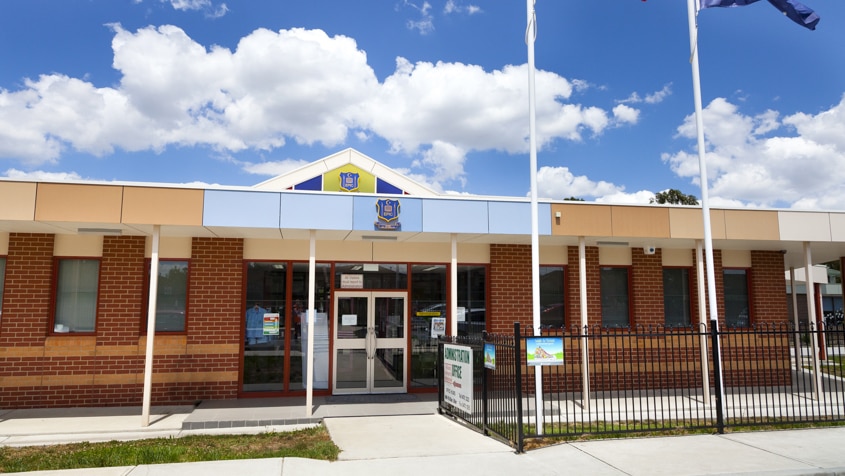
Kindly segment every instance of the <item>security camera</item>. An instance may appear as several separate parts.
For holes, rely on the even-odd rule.
[[[643,248],[643,250],[644,254],[649,255],[654,255],[656,252],[656,247],[652,246],[647,246]]]

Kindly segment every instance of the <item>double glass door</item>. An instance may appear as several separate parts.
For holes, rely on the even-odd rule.
[[[336,291],[334,298],[334,347],[333,384],[334,394],[375,393],[400,393],[407,391],[405,374],[407,339],[406,333],[407,323],[407,292],[360,292]]]

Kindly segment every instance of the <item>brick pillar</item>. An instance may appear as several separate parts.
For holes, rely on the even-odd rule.
[[[665,324],[665,320],[662,265],[662,250],[658,249],[655,254],[649,255],[645,254],[642,248],[632,248],[632,283],[631,287],[632,291],[633,321],[631,325],[652,326]]]
[[[105,236],[103,242],[103,253],[100,270],[100,284],[98,308],[97,346],[122,345],[137,345],[142,325],[146,320],[142,314],[143,310],[145,265],[145,236]]]
[[[601,299],[600,280],[599,251],[598,247],[588,247],[585,250],[587,274],[586,272],[587,290],[588,326],[601,326]],[[567,251],[568,255],[567,279],[567,295],[568,304],[566,310],[566,326],[580,327],[581,312],[580,293],[580,267],[578,246],[570,246]]]
[[[50,319],[54,239],[53,235],[45,234],[11,233],[9,239],[2,312],[0,323],[0,347],[31,346],[43,346],[48,330]]]
[[[490,244],[490,295],[489,300],[491,309],[488,315],[487,330],[492,333],[513,334],[513,322],[520,322],[523,332],[528,334],[533,327],[532,302],[531,246],[524,245]]]

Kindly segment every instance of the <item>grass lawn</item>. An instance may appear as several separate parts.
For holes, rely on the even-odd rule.
[[[340,450],[332,441],[324,426],[290,432],[266,433],[255,435],[197,435],[178,438],[161,438],[123,442],[81,443],[49,446],[13,447],[0,447],[0,472],[18,472],[120,466],[241,459],[287,457],[299,457],[332,461],[337,459]]]

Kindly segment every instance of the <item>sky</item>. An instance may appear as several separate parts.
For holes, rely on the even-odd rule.
[[[347,148],[353,148],[441,193],[525,197],[530,192],[527,5],[519,0],[5,0],[0,15],[0,177],[26,180],[154,182],[202,186],[251,186]],[[685,0],[536,0],[537,37],[534,45],[536,69],[537,189],[540,199],[578,198],[594,202],[645,204],[658,192],[673,188],[700,198],[687,6]],[[710,206],[845,210],[845,0],[804,0],[822,19],[814,32],[795,24],[765,1],[742,7],[705,9],[698,14],[700,69]]]

